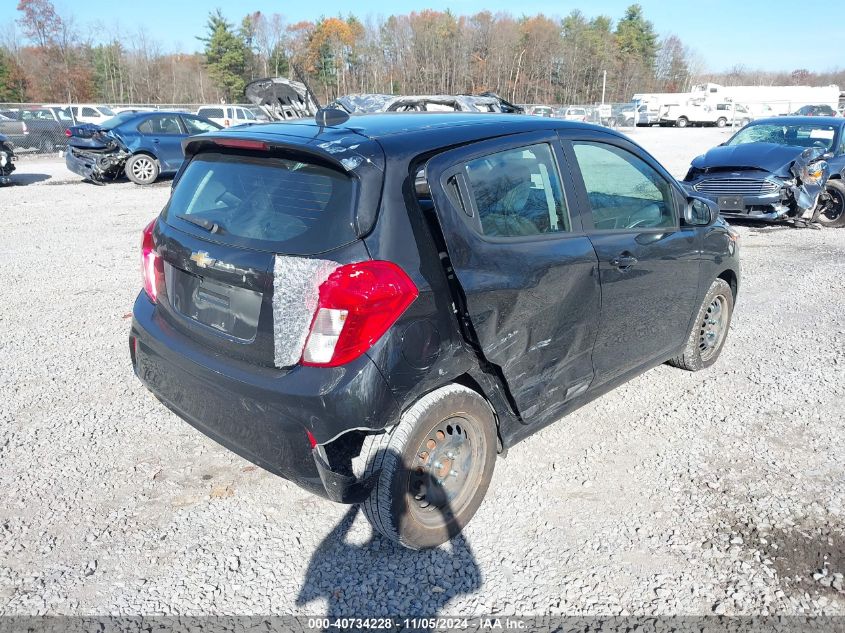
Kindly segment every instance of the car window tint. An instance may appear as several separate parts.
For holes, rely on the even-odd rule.
[[[595,228],[602,230],[622,230],[640,228],[669,228],[674,226],[673,204],[670,184],[645,162],[633,154],[611,145],[588,142],[575,142],[573,145],[587,193]]]
[[[137,130],[143,134],[166,135],[179,135],[183,134],[178,119],[178,115],[166,115],[151,118],[139,124]]]
[[[83,107],[81,116],[92,117],[97,117],[101,116],[99,113],[92,108],[88,107]]]
[[[217,130],[219,128],[210,122],[195,118],[187,117],[183,117],[183,121],[189,134],[198,134]]]
[[[563,196],[557,168],[549,144],[539,144],[492,154],[467,163],[466,172],[478,210],[482,231],[485,235],[503,237],[517,237],[566,231],[570,230],[569,215]]]
[[[198,110],[198,115],[208,118],[223,118],[224,116],[222,108],[207,108]]]

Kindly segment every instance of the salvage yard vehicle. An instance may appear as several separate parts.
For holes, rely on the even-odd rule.
[[[789,220],[800,226],[816,221],[829,226],[845,226],[845,186],[841,183],[845,166],[845,119],[830,117],[775,117],[752,122],[724,143],[693,159],[684,181],[695,193],[716,202],[723,216],[771,221]]]
[[[11,110],[3,110],[0,114],[7,118],[20,123],[20,132],[6,133],[15,146],[27,149],[34,149],[41,153],[51,153],[65,148],[67,142],[65,131],[68,121],[59,121],[54,111],[48,108],[22,108]]]
[[[822,104],[820,105],[807,105],[800,108],[791,115],[795,116],[830,116],[834,117],[837,116],[837,112],[831,105]]]
[[[754,117],[746,107],[741,104],[721,103],[715,105],[705,104],[669,105],[663,106],[659,118],[660,126],[672,125],[682,128],[690,126],[711,126],[722,127],[735,123],[741,126],[747,125]]]
[[[222,105],[220,106],[205,106],[201,107],[197,110],[196,115],[217,123],[220,127],[227,127],[249,123],[257,123],[256,115],[247,106],[230,106]]]
[[[0,184],[7,184],[11,183],[10,176],[15,169],[14,162],[16,158],[11,144],[5,136],[0,133]]]
[[[103,123],[115,116],[116,113],[109,107],[104,105],[88,104],[72,104],[72,105],[63,106],[69,108],[75,122],[79,124],[86,123],[91,123],[98,124]]]
[[[624,135],[596,126],[532,116],[430,113],[348,116],[339,110],[324,110],[313,120],[226,129],[185,140],[186,164],[177,176],[169,203],[142,233],[143,287],[135,302],[128,348],[135,373],[162,403],[205,434],[267,470],[334,501],[360,504],[375,530],[411,549],[437,546],[456,534],[476,512],[490,483],[496,456],[550,423],[664,361],[693,372],[713,365],[725,344],[739,283],[738,243],[712,203],[689,195],[659,163]]]
[[[398,95],[376,94],[352,94],[340,97],[328,105],[327,108],[336,108],[351,114],[368,114],[386,112],[473,112],[496,113],[522,113],[523,109],[507,101],[492,92],[476,95]]]
[[[560,109],[559,117],[564,120],[571,121],[578,121],[583,122],[587,121],[588,115],[586,109],[582,107],[569,107]]]
[[[154,183],[161,174],[175,173],[183,163],[182,141],[189,136],[220,129],[218,124],[195,115],[177,112],[157,111],[153,112],[128,112],[117,115],[101,125],[85,124],[67,129],[68,141],[68,150],[65,155],[67,168],[71,171],[96,184],[103,184],[124,174],[134,183],[144,185]]]

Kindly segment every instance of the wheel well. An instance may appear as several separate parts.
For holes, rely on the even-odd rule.
[[[391,429],[394,425],[390,425],[384,429],[353,429],[341,434],[334,439],[322,445],[325,459],[333,470],[349,475],[353,474],[352,461],[359,456],[366,436],[383,433]],[[501,436],[500,421],[500,415],[490,398],[486,395],[479,382],[470,375],[465,373],[450,381],[452,383],[461,385],[477,393],[486,401],[491,408],[496,426],[497,442],[497,452],[504,455],[505,451]],[[432,391],[422,394],[408,405],[407,409]]]
[[[129,158],[139,155],[144,155],[148,156],[153,159],[158,163],[160,163],[158,157],[149,150],[139,150],[132,153]]]
[[[729,269],[727,269],[719,274],[718,278],[722,279],[728,283],[731,288],[734,300],[735,302],[737,297],[738,289],[738,280],[735,272]]]
[[[498,443],[497,452],[501,454],[505,452],[504,446],[501,434],[500,413],[491,399],[485,392],[481,385],[469,374],[465,373],[455,378],[452,382],[462,385],[478,393],[488,404],[493,412],[496,426],[497,440]]]

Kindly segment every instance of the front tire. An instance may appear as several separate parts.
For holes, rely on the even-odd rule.
[[[727,119],[723,117],[720,117],[716,122],[716,126],[720,128],[724,128],[725,127],[727,123]]]
[[[362,505],[363,512],[376,531],[405,547],[416,550],[441,545],[460,532],[480,506],[492,477],[497,451],[497,435],[494,414],[486,400],[473,390],[458,384],[450,384],[426,395],[405,412],[398,423],[385,434],[367,436],[360,453],[365,462],[364,478],[381,471],[370,496]]]
[[[679,117],[676,121],[675,126],[681,128],[685,128],[688,126],[689,122],[687,118],[685,117]]]
[[[683,353],[668,362],[673,366],[690,371],[697,371],[709,367],[718,359],[729,331],[734,305],[733,291],[725,280],[717,278],[711,285],[697,314]]]
[[[830,201],[818,215],[817,220],[821,225],[831,228],[839,228],[845,226],[845,186],[840,180],[829,180],[826,184],[826,188]]]
[[[145,185],[152,184],[157,179],[160,172],[160,168],[157,160],[148,154],[135,154],[128,159],[125,166],[125,175],[133,182],[140,185]]]

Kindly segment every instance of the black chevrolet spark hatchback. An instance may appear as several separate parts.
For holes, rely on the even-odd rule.
[[[329,126],[307,121],[221,130],[185,141],[186,162],[175,179],[171,199],[141,239],[144,286],[135,303],[129,350],[136,374],[165,405],[208,436],[267,470],[334,501],[360,504],[376,530],[412,549],[436,546],[461,530],[478,508],[491,480],[496,456],[551,422],[664,361],[692,371],[711,365],[719,355],[728,331],[740,278],[736,237],[708,202],[691,198],[649,154],[622,135],[590,125],[515,115],[423,113],[359,116]]]

